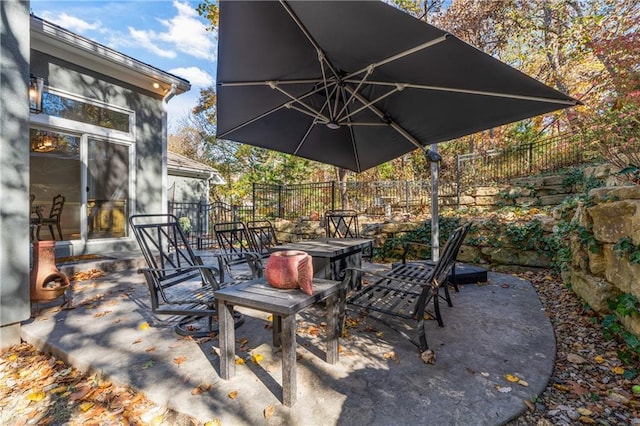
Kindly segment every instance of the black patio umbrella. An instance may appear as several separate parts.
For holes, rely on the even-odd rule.
[[[217,137],[292,154],[359,172],[396,158],[415,149],[441,142],[574,105],[576,100],[545,85],[443,31],[380,1],[220,1],[217,83]]]

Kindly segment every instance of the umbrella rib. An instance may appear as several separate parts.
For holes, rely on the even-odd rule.
[[[312,45],[317,52],[319,58],[325,56],[322,50],[302,23],[284,0],[280,0],[280,3],[285,10],[291,17],[294,22],[299,28]],[[329,61],[326,61],[331,71],[334,76],[338,77],[337,73]]]
[[[397,87],[373,100],[368,102],[359,108],[349,113],[339,119],[346,119],[354,115],[363,110],[368,108],[372,105],[393,94],[403,90],[405,87],[398,85]],[[356,93],[358,88],[353,91]],[[355,97],[351,94],[351,98]]]
[[[316,123],[314,122],[312,122],[305,134],[297,146],[293,153],[293,155],[297,155],[298,151],[299,151],[306,140],[308,136],[311,132]]]
[[[373,105],[369,105],[368,108],[376,115],[381,119],[387,122],[389,126],[395,130],[411,143],[418,148],[422,149],[424,151],[426,148],[414,137],[407,131],[392,120],[376,107]],[[368,100],[361,95],[354,92],[352,94],[363,104],[369,104]],[[347,91],[351,92],[348,87],[345,87]]]
[[[466,89],[461,89],[438,86],[421,85],[408,83],[401,83],[407,88],[450,92],[484,96],[497,97],[531,101],[553,103],[565,105],[570,105],[574,106],[577,102],[574,100],[570,100],[558,99],[534,96],[522,95],[485,91]],[[396,86],[398,83],[375,81],[369,81],[368,84],[379,86]],[[352,80],[347,82],[355,83],[359,80]]]
[[[249,86],[269,86],[273,79],[268,81],[255,81],[233,82],[218,82],[217,85],[223,87]],[[306,79],[304,80],[280,80],[274,81],[279,85],[305,84],[317,84],[323,81],[319,79]]]
[[[373,63],[362,69],[354,72],[345,77],[345,79],[350,79],[357,75],[367,71],[369,68],[373,69],[402,58],[435,45],[441,43],[453,35],[446,33],[441,36],[437,38],[424,43],[418,45],[412,48],[399,53],[377,62]]]
[[[298,103],[308,109],[309,114],[314,114],[313,117],[320,118],[326,121],[329,120],[319,111],[317,111],[311,106],[302,101],[302,97],[300,98],[294,96],[278,86],[277,82],[272,82],[269,85],[270,88],[277,90],[282,93],[293,101]],[[289,102],[285,104],[285,107],[295,109],[301,112],[304,112],[300,109],[295,107],[292,103]],[[308,97],[310,95],[305,93],[304,97]]]

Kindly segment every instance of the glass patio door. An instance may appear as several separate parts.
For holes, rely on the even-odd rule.
[[[64,241],[120,238],[128,236],[126,220],[129,214],[131,176],[130,172],[132,144],[122,143],[91,135],[31,128],[31,140],[30,171],[31,218],[30,223],[33,239]],[[53,207],[55,201],[61,199],[62,203],[59,214],[53,217]]]
[[[119,238],[127,235],[126,219],[129,215],[130,151],[127,145],[89,137],[87,145],[87,169],[86,184],[87,206],[87,239],[112,238]]]

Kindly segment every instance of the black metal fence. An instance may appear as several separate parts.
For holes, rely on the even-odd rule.
[[[213,224],[221,222],[281,218],[294,220],[305,217],[322,217],[325,211],[335,209],[355,209],[359,214],[378,215],[382,216],[398,212],[429,214],[431,210],[431,180],[422,181],[328,182],[287,185],[253,184],[252,206],[242,207],[219,202],[210,204],[202,203],[169,203],[169,211],[179,217],[188,217],[190,224],[190,238],[200,249],[214,246]],[[552,171],[578,165],[585,160],[593,160],[593,156],[583,150],[580,134],[565,134],[503,150],[492,150],[487,152],[461,155],[456,158],[455,177],[442,173],[438,186],[438,203],[458,206],[461,189],[492,183],[504,182],[512,178]]]
[[[578,133],[568,133],[525,144],[502,150],[491,150],[481,153],[473,153],[456,156],[456,179],[460,187],[469,187],[509,181],[509,179],[537,174],[544,172],[555,171],[580,164],[585,160],[592,160],[582,144],[582,136]]]

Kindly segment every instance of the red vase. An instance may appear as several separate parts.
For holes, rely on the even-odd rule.
[[[285,250],[272,253],[266,263],[265,270],[265,278],[270,285],[277,288],[288,289],[300,288],[304,292],[309,295],[313,294],[312,283],[313,272],[312,257],[305,252],[299,251]]]
[[[55,241],[32,241],[33,249],[33,267],[30,274],[30,297],[31,301],[42,301],[53,300],[64,294],[65,290],[69,287],[70,283],[66,275],[59,271],[55,264]]]

